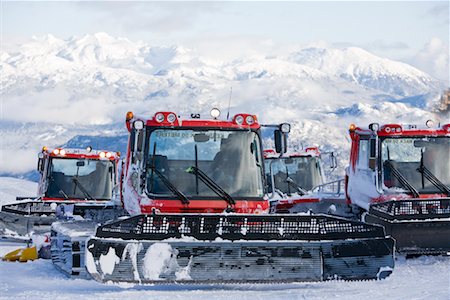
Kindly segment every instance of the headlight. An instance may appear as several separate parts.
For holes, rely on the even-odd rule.
[[[248,125],[251,125],[255,123],[255,121],[253,117],[254,116],[247,116],[245,120]]]
[[[164,114],[160,113],[156,114],[155,118],[158,123],[160,123],[164,121]]]
[[[288,123],[284,123],[280,125],[280,131],[284,133],[289,133],[291,128],[290,124]]]
[[[220,115],[220,110],[217,108],[213,108],[210,113],[210,114],[213,119],[217,119]]]
[[[133,124],[134,128],[137,130],[142,130],[144,127],[144,122],[141,120],[136,120],[138,121],[134,121]]]
[[[426,122],[426,126],[429,128],[435,127],[435,123],[434,121],[430,119],[431,120],[427,120]]]
[[[238,115],[235,120],[235,121],[238,125],[242,125],[244,121],[244,119],[242,115]]]
[[[170,123],[174,123],[176,119],[176,115],[172,113],[170,113],[167,117],[167,121]]]

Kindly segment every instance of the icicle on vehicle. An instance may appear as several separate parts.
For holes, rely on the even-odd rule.
[[[41,234],[50,232],[50,226],[57,218],[58,214],[65,217],[76,215],[86,218],[102,220],[115,219],[117,210],[112,202],[114,188],[117,180],[116,176],[119,158],[118,154],[114,152],[93,150],[89,147],[85,149],[66,149],[62,148],[50,149],[44,146],[38,157],[38,164],[37,169],[40,175],[37,198],[31,199],[17,196],[17,202],[3,205],[0,212],[0,233],[3,239],[11,239],[28,241],[33,234]]]
[[[219,110],[212,110],[212,120],[201,120],[194,114],[192,119],[182,119],[172,112],[159,112],[149,119],[138,117],[129,112],[126,118],[126,126],[130,133],[126,160],[122,170],[121,195],[124,206],[132,216],[97,227],[94,236],[88,238],[84,254],[86,269],[94,279],[104,282],[161,283],[205,283],[319,281],[337,278],[350,280],[384,278],[390,274],[394,265],[394,240],[386,237],[382,227],[326,216],[286,215],[268,215],[269,205],[265,191],[263,152],[261,148],[260,126],[255,115],[237,114],[230,121],[218,120]],[[52,252],[60,264],[65,258],[58,256],[62,249],[70,250],[73,246],[63,242],[75,237],[83,226],[74,223],[53,225]],[[66,260],[66,270],[70,270],[71,258]]]
[[[349,131],[352,142],[350,158],[350,165],[347,169],[346,187],[348,203],[358,211],[363,211],[362,217],[366,222],[384,225],[386,232],[395,238],[397,248],[401,253],[410,254],[445,254],[450,252],[450,124],[435,126],[428,122],[426,127],[420,128],[416,125],[408,125],[392,124],[380,125],[376,123],[371,124],[366,128],[361,128],[352,124]]]

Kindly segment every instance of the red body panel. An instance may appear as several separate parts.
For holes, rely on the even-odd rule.
[[[180,200],[166,199],[151,199],[151,205],[141,205],[141,209],[142,213],[152,213],[153,209],[163,213],[223,213],[228,207],[227,203],[221,199],[208,200],[190,199],[190,204],[183,204]],[[236,204],[233,207],[235,213],[246,213],[250,214],[267,212],[269,208],[269,205],[267,201],[257,200],[247,200],[249,201],[236,200]]]
[[[276,205],[275,207],[277,211],[284,210],[288,210],[292,208],[296,205],[308,203],[316,203],[320,202],[320,199],[318,198],[299,198],[301,199],[285,200],[279,200]]]

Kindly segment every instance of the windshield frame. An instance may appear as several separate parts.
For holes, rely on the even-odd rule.
[[[209,126],[194,126],[190,127],[176,126],[171,127],[163,126],[157,126],[153,127],[147,126],[145,130],[143,157],[143,175],[144,181],[143,190],[150,199],[159,199],[181,201],[176,195],[164,194],[156,194],[150,193],[148,189],[147,170],[147,166],[149,162],[151,144],[150,146],[150,138],[152,133],[157,130],[186,130],[202,132],[211,131],[244,132],[251,132],[255,133],[259,144],[259,150],[258,152],[260,167],[259,175],[261,179],[262,195],[253,197],[245,196],[235,196],[237,201],[260,201],[267,193],[266,188],[264,163],[261,134],[260,128],[256,129],[252,128],[233,128]],[[206,196],[186,194],[189,200],[201,200],[224,201],[224,199],[215,194],[211,190],[211,195]]]
[[[84,199],[88,201],[95,201],[93,202],[102,201],[109,201],[113,200],[114,196],[114,189],[116,185],[116,176],[117,168],[116,164],[114,160],[106,159],[95,159],[84,157],[57,157],[49,156],[48,163],[48,167],[46,168],[46,172],[45,176],[46,180],[46,189],[45,187],[44,197],[49,198],[60,198],[66,200],[80,199]],[[53,169],[53,160],[67,160],[78,161],[82,160],[95,161],[95,163],[100,162],[105,162],[111,164],[112,167],[111,178],[107,177],[110,179],[110,184],[111,190],[109,193],[110,198],[101,198],[94,194],[90,194],[89,188],[87,191],[93,199],[89,199],[82,191],[79,186],[75,189],[79,190],[84,197],[72,197],[71,193],[67,194],[68,198],[66,198],[62,195],[58,196],[53,195],[49,195],[49,188],[50,188]],[[73,178],[76,176],[70,176]],[[82,184],[81,182],[77,184]]]
[[[379,157],[377,165],[378,169],[378,174],[377,178],[379,183],[379,187],[380,191],[384,191],[388,190],[392,188],[399,188],[405,190],[405,193],[410,194],[410,191],[405,187],[397,186],[387,187],[384,182],[385,180],[385,170],[383,164],[385,160],[383,158],[383,142],[389,139],[393,140],[408,139],[427,139],[431,138],[436,139],[447,139],[450,143],[450,136],[443,136],[439,135],[435,136],[427,135],[413,135],[395,136],[390,135],[386,136],[379,136],[378,157]],[[410,184],[418,190],[419,194],[429,195],[434,194],[440,194],[441,192],[425,178],[425,182],[431,186],[432,186],[432,190],[425,190],[415,184],[410,182]]]

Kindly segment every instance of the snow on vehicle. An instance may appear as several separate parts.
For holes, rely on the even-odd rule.
[[[384,278],[390,274],[394,266],[394,240],[385,236],[382,227],[336,217],[299,215],[268,215],[269,205],[265,191],[263,153],[261,147],[260,126],[255,115],[237,114],[230,120],[218,120],[219,110],[211,110],[212,119],[203,120],[194,115],[192,119],[183,119],[172,112],[158,112],[149,119],[138,117],[129,112],[126,118],[126,126],[130,133],[126,161],[122,170],[121,195],[124,206],[133,216],[96,227],[95,236],[87,237],[85,257],[86,269],[94,279],[103,282],[160,283],[175,282],[179,283],[319,281],[338,278],[347,280]],[[71,274],[71,259],[60,255],[74,248],[68,241],[81,236],[78,232],[89,229],[89,224],[75,223],[54,224],[52,234],[52,252],[56,261],[60,263],[65,260],[65,273]]]
[[[347,208],[343,185],[344,180],[342,179],[330,182],[326,182],[326,177],[321,154],[318,147],[309,147],[299,151],[289,151],[280,155],[273,149],[268,149],[264,150],[265,165],[266,178],[268,185],[269,200],[271,204],[271,212],[278,213],[290,213],[309,212],[329,214],[334,213],[336,209],[340,209],[345,212]],[[330,153],[331,170],[335,170],[337,163],[334,153]]]
[[[387,233],[392,235],[396,240],[397,249],[402,253],[411,254],[444,254],[450,252],[450,123],[441,126],[420,128],[415,125],[388,124],[384,125],[374,123],[365,128],[361,128],[352,124],[349,131],[352,143],[351,147],[350,164],[346,171],[347,183],[346,188],[349,205],[369,213],[363,214],[364,220],[371,223],[384,225]]]
[[[66,216],[77,215],[81,217],[92,219],[115,219],[115,208],[112,202],[114,190],[117,180],[116,176],[119,158],[118,153],[106,151],[98,151],[90,149],[71,149],[60,148],[50,149],[44,146],[38,157],[38,164],[37,169],[40,174],[37,197],[33,199],[17,196],[18,202],[2,205],[0,213],[0,232],[3,239],[29,240],[33,234],[39,234],[50,232],[50,226],[57,219],[57,215]]]

